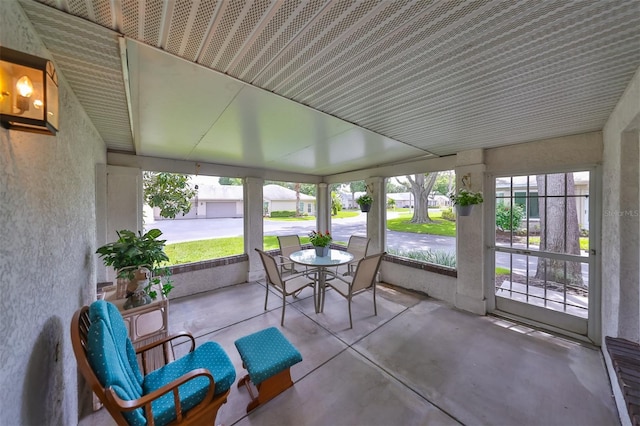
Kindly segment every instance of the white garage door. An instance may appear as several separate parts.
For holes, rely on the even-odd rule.
[[[218,218],[233,217],[237,217],[236,210],[236,202],[207,202],[206,209],[206,218]]]

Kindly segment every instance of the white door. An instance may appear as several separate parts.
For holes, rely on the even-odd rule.
[[[590,236],[589,221],[585,221],[582,206],[593,203],[595,197],[591,196],[593,172],[575,172],[514,176],[502,176],[494,178],[495,210],[494,218],[496,222],[495,243],[492,247],[495,272],[495,311],[504,313],[555,329],[593,338],[589,321],[595,320],[593,295],[596,284],[594,269],[596,258],[594,234]],[[578,175],[581,183],[580,192],[575,189]],[[592,204],[588,211],[595,211]],[[587,190],[584,190],[585,174]]]

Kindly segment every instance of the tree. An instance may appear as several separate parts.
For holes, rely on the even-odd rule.
[[[294,188],[296,195],[296,217],[301,216],[300,203],[300,183],[296,183],[294,184]]]
[[[342,210],[342,205],[341,200],[337,193],[338,192],[332,191],[331,194],[331,205],[332,215],[336,216],[338,212]]]
[[[435,183],[433,189],[436,192],[443,195],[447,195],[451,193],[454,189],[455,174],[453,170],[449,170],[447,171],[439,172]]]
[[[364,180],[360,180],[362,181],[354,181],[349,183],[349,187],[351,194],[352,201],[352,205],[355,205],[355,193],[358,192],[365,192],[367,191],[366,184]]]
[[[152,207],[156,207],[160,208],[160,215],[165,218],[174,219],[180,212],[183,216],[191,210],[191,199],[195,196],[196,192],[191,186],[189,182],[190,176],[181,174],[149,172],[145,171],[143,174],[143,184],[145,201]]]
[[[220,185],[225,185],[242,186],[243,182],[241,178],[220,177],[219,176],[218,181]]]
[[[386,192],[387,194],[392,193],[398,193],[403,192],[406,190],[402,185],[398,185],[394,183],[389,179],[387,179],[386,184]]]
[[[396,178],[396,181],[410,190],[414,198],[414,209],[413,216],[409,223],[429,223],[434,222],[429,218],[428,207],[428,196],[431,192],[439,172],[429,172],[431,173],[422,174],[408,175],[406,176],[407,182],[402,182]]]
[[[575,194],[575,185],[572,173],[558,173],[560,174],[537,175],[536,179],[539,198],[540,224],[540,251],[580,255],[580,245],[579,241],[580,233],[575,198],[570,196]],[[535,277],[539,279],[560,283],[584,286],[580,262],[572,262],[539,257]],[[564,197],[565,193],[568,197]]]

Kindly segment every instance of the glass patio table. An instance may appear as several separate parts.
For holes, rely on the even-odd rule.
[[[318,272],[318,278],[317,282],[315,306],[316,313],[322,312],[324,304],[324,291],[327,272],[327,268],[331,267],[335,267],[346,264],[352,261],[354,257],[351,253],[345,251],[330,249],[328,256],[317,256],[315,249],[307,249],[293,252],[288,258],[294,263],[310,267],[317,268]]]

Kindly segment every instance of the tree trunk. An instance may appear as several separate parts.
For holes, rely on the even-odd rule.
[[[563,198],[565,194],[569,196],[576,194],[573,173],[547,174],[545,186],[545,175],[536,176],[537,187],[539,196],[540,226],[540,250],[549,252],[580,255],[580,250],[578,218],[575,197]],[[584,286],[582,275],[582,264],[578,262],[569,262],[558,260],[539,258],[535,278],[565,284]]]
[[[413,176],[406,176],[411,186],[411,191],[414,197],[414,212],[410,223],[431,223],[434,221],[430,219],[428,211],[428,197],[435,183],[438,173],[436,172],[432,172],[427,174],[417,174]]]
[[[295,183],[294,187],[296,194],[296,215],[297,217],[301,216],[300,205],[300,183]]]

